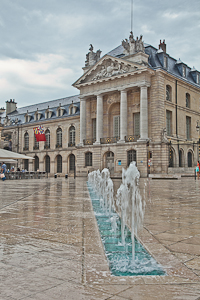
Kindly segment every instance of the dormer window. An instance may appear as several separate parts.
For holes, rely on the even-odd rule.
[[[197,74],[196,79],[196,83],[199,84],[200,84],[200,80],[198,79],[200,79],[199,74]]]
[[[30,122],[31,116],[28,112],[28,109],[27,112],[24,117],[25,117],[25,121],[26,123]]]
[[[61,106],[61,102],[60,105],[57,109],[57,117],[59,117],[63,116],[65,108]]]
[[[166,56],[164,56],[164,68],[168,69],[166,68],[168,68],[168,57]]]
[[[46,114],[46,117],[48,120],[49,116],[49,110]]]
[[[69,115],[75,114],[77,111],[77,106],[72,104],[69,108]]]
[[[41,112],[38,111],[38,109],[35,113],[35,121],[36,121],[40,120],[41,116]]]
[[[186,68],[187,67],[183,66],[183,71],[182,69],[183,75],[183,77],[186,77]]]
[[[45,112],[45,118],[48,119],[52,117],[52,113],[54,112],[50,109],[49,110],[49,105],[48,108]]]

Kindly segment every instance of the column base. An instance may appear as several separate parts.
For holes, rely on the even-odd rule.
[[[92,145],[100,145],[102,144],[98,141],[97,141]]]

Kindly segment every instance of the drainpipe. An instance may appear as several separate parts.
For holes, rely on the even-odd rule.
[[[176,110],[176,136],[178,139],[178,127],[177,112],[177,79],[176,81],[175,92],[175,96]]]

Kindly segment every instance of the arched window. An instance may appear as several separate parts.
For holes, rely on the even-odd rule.
[[[27,131],[24,135],[24,150],[29,150],[29,135]]]
[[[62,157],[63,156],[59,155],[57,157],[57,173],[62,173]]]
[[[169,148],[169,167],[174,167],[175,156],[174,155],[174,150],[171,145]]]
[[[183,167],[184,164],[183,159],[183,151],[181,148],[179,151],[179,167]]]
[[[166,85],[166,100],[168,101],[172,101],[172,97],[171,92],[172,94],[171,90],[172,90],[170,85]]]
[[[187,157],[188,155],[187,159],[188,157],[188,167],[192,167],[192,153],[193,152],[189,151]]]
[[[45,132],[46,141],[45,144],[45,149],[49,149],[50,147],[50,131],[48,128]]]
[[[85,166],[92,166],[92,153],[91,152],[87,152],[86,154],[85,152]]]
[[[46,155],[45,158],[45,171],[48,173],[50,173],[50,159],[49,155]]]
[[[37,140],[35,136],[35,133],[34,136],[34,145],[33,149],[36,150],[40,149],[39,148],[39,142],[37,142]]]
[[[69,171],[74,171],[75,169],[75,158],[74,154],[70,154],[69,159]]]
[[[38,156],[33,157],[35,158],[34,163],[34,171],[40,170],[39,169],[39,160]]]
[[[62,147],[62,129],[60,128],[58,128],[56,133],[57,135],[57,141],[56,148],[58,148]]]
[[[73,126],[71,126],[69,130],[69,142],[68,146],[70,147],[75,146],[75,127]]]
[[[186,93],[186,107],[189,108],[190,108],[190,94],[188,93]]]
[[[131,162],[135,161],[136,163],[136,151],[135,150],[131,150],[127,152],[127,165],[129,166]]]

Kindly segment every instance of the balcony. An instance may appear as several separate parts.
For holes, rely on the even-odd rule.
[[[39,150],[39,145],[37,146],[38,145],[34,146],[33,145],[33,150]]]
[[[24,146],[23,151],[29,151],[29,147],[25,147]]]
[[[56,143],[56,148],[62,148],[62,144],[58,143],[57,145]]]
[[[50,149],[50,145],[44,145],[44,149]]]
[[[68,147],[74,147],[75,146],[75,142],[69,142],[68,145]]]
[[[101,144],[108,144],[117,143],[119,141],[120,137],[107,137],[105,138],[101,138],[100,141]]]
[[[140,135],[128,135],[130,136],[125,136],[125,142],[136,142],[140,137]]]
[[[84,145],[93,145],[96,141],[96,139],[94,138],[92,139],[84,139],[83,142]]]

